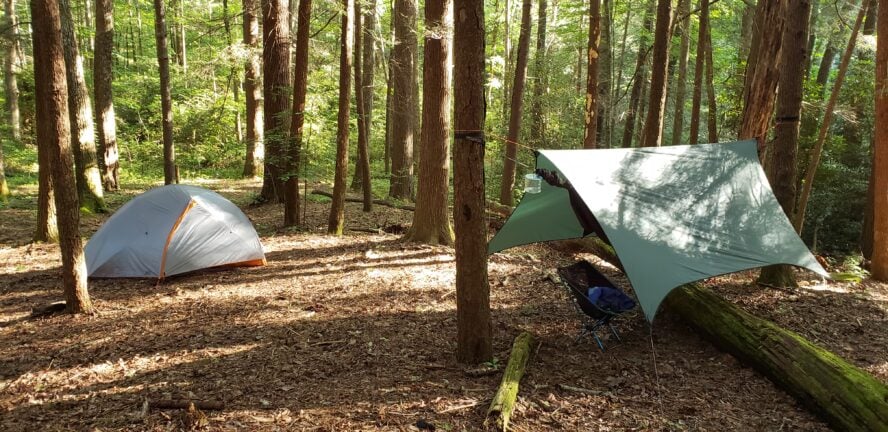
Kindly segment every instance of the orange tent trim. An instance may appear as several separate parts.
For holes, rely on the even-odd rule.
[[[159,274],[159,281],[163,281],[165,274],[165,266],[168,248],[174,235],[187,213],[197,204],[192,198],[182,211],[168,234],[162,253],[161,264]]]

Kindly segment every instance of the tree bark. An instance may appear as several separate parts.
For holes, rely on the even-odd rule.
[[[678,63],[678,77],[676,82],[674,102],[673,129],[671,144],[676,145],[682,143],[684,123],[684,114],[685,98],[690,41],[690,0],[679,0],[678,9],[678,15],[681,19],[677,24],[677,28],[681,35]]]
[[[832,353],[812,343],[796,333],[782,328],[771,322],[755,316],[724,300],[698,284],[688,284],[673,290],[664,302],[664,306],[677,314],[700,334],[768,378],[837,430],[858,431],[881,431],[888,427],[888,387],[864,371]],[[595,237],[587,237],[580,242],[588,246],[594,253],[621,270],[622,266],[611,247]]]
[[[362,68],[362,45],[363,40],[362,15],[360,8],[356,6],[354,17],[354,75],[358,133],[357,141],[358,157],[356,163],[356,176],[360,175],[361,179],[360,186],[363,192],[363,212],[372,212],[372,184],[370,178],[369,136],[367,127],[369,120],[365,112],[364,90]]]
[[[119,153],[116,134],[116,118],[113,100],[113,92],[112,87],[113,75],[112,68],[113,64],[112,53],[114,35],[113,0],[96,0],[96,7],[95,22],[96,28],[94,62],[94,84],[96,111],[97,147],[103,185],[106,190],[114,191],[119,189]]]
[[[807,205],[810,197],[816,172],[819,164],[826,138],[830,128],[834,112],[847,70],[856,42],[857,36],[866,13],[866,7],[862,6],[859,12],[842,58],[832,92],[825,108],[823,120],[819,131],[817,140],[812,150],[801,192],[793,224],[797,232],[801,234],[803,228]]]
[[[530,144],[535,148],[541,148],[545,146],[545,135],[546,125],[543,98],[546,91],[546,78],[548,74],[546,62],[546,48],[547,14],[548,0],[539,0],[538,5],[538,12],[537,19],[538,23],[536,44],[535,49],[535,56],[533,84],[533,93],[531,101],[530,118],[531,123],[530,128]]]
[[[778,60],[780,55],[782,37],[785,20],[785,12],[788,2],[776,1],[760,1],[758,7],[755,26],[758,43],[751,48],[746,77],[746,86],[744,90],[744,107],[741,124],[738,135],[740,139],[754,138],[758,140],[759,155],[761,155],[767,135],[776,96],[776,89],[779,72]]]
[[[391,65],[393,90],[392,111],[392,146],[390,150],[392,162],[389,197],[399,199],[411,199],[413,195],[413,150],[415,134],[414,125],[415,106],[417,95],[414,58],[417,49],[416,28],[417,5],[415,0],[395,0],[393,13],[395,14],[393,21],[395,36],[395,42],[392,52]]]
[[[177,34],[176,40],[177,46],[176,50],[177,54],[178,63],[182,70],[183,75],[187,74],[187,47],[186,32],[184,20],[184,4],[186,0],[176,0],[176,6],[178,6],[178,13],[175,21],[176,25],[174,30]]]
[[[879,0],[867,0],[868,6],[867,5],[868,11],[866,17],[864,21],[862,31],[863,35],[871,35],[875,34],[877,21],[878,12]]]
[[[484,35],[484,0],[457,0],[454,5],[454,80],[460,84],[454,87],[454,123],[455,133],[453,154],[454,162],[454,191],[455,252],[457,313],[457,360],[462,363],[475,364],[490,360],[492,356],[492,333],[487,266],[487,229],[484,218],[485,199],[484,174],[484,131],[485,113],[484,84],[483,79],[485,68]]]
[[[650,101],[642,135],[642,147],[660,147],[662,140],[662,135],[668,78],[668,64],[670,32],[672,15],[671,10],[671,0],[658,0],[657,17],[652,62],[652,72],[650,90]]]
[[[888,34],[888,6],[881,4],[878,10],[877,32],[883,37],[877,38],[876,62],[875,121],[873,161],[873,189],[873,251],[871,269],[874,280],[888,281],[888,38],[884,37]]]
[[[613,96],[613,61],[614,61],[612,40],[613,0],[602,0],[603,11],[599,13],[599,19],[601,31],[598,48],[599,55],[598,76],[599,95],[597,105],[598,122],[597,123],[598,135],[596,146],[607,147],[612,146],[613,113],[614,111],[612,105],[615,100]]]
[[[506,138],[500,194],[500,203],[507,206],[513,206],[513,200],[512,196],[516,173],[517,144],[519,137],[522,114],[523,95],[527,68],[531,26],[531,0],[523,0],[522,7],[522,19],[519,40],[517,60],[514,73],[514,79],[511,91],[511,100],[508,131]]]
[[[702,94],[704,75],[704,70],[706,59],[706,43],[708,40],[707,35],[709,32],[709,4],[708,0],[700,0],[700,11],[697,44],[695,55],[695,63],[694,84],[692,96],[692,108],[690,122],[690,129],[689,144],[697,144],[699,141],[700,117],[702,102]]]
[[[824,97],[826,90],[826,84],[828,81],[834,60],[837,53],[837,50],[830,39],[827,43],[822,56],[815,82],[820,86],[820,99]]]
[[[643,32],[639,39],[639,44],[637,50],[636,63],[632,80],[633,84],[630,93],[629,105],[625,117],[624,128],[622,140],[622,148],[631,148],[634,134],[636,118],[639,110],[640,101],[642,98],[642,88],[647,75],[646,68],[646,58],[648,51],[648,36],[652,28],[653,23],[651,11],[655,5],[654,0],[650,0],[645,10],[645,15],[643,19]]]
[[[66,83],[69,91],[68,106],[71,144],[74,154],[76,186],[80,207],[90,212],[104,212],[106,209],[103,196],[102,183],[96,152],[95,133],[92,108],[84,73],[83,58],[80,54],[77,40],[75,36],[69,0],[59,0],[63,47],[66,66]]]
[[[160,75],[160,85],[162,116],[163,148],[164,158],[164,184],[178,183],[178,169],[175,162],[175,151],[173,141],[173,119],[170,83],[169,57],[167,44],[164,0],[154,0],[155,24],[155,34]]]
[[[384,160],[384,171],[386,175],[391,175],[391,160],[392,138],[392,131],[393,127],[392,122],[393,98],[392,66],[391,55],[391,50],[389,50],[386,65],[386,93],[385,116],[385,129],[384,152],[383,158]]]
[[[599,94],[598,78],[599,74],[598,65],[600,54],[599,47],[601,32],[600,0],[590,0],[587,54],[587,69],[586,90],[584,112],[584,125],[583,148],[592,149],[597,148],[597,124],[599,120],[599,102],[597,98]]]
[[[61,34],[61,20],[58,2],[47,0],[31,0],[32,26],[40,31],[33,32],[37,141],[48,155],[49,164],[45,168],[50,169],[55,180],[54,196],[58,206],[60,247],[62,258],[62,279],[66,300],[66,310],[71,313],[90,313],[92,308],[87,289],[87,274],[79,228],[79,208],[73,170],[74,163],[71,148],[67,100],[68,93],[65,74],[65,64]]]
[[[706,33],[706,79],[708,103],[707,117],[708,121],[708,140],[711,144],[719,142],[717,128],[717,110],[716,91],[714,85],[714,73],[713,50],[711,24],[710,22],[709,29]],[[706,20],[709,21],[708,15]]]
[[[258,52],[259,36],[259,22],[257,14],[261,11],[257,0],[243,0],[243,43],[248,51],[248,55],[244,65],[244,87],[246,110],[246,154],[243,175],[246,178],[262,177],[265,150],[263,140],[263,103],[260,70],[260,60]]]
[[[34,237],[34,242],[46,242],[55,243],[59,241],[59,237],[56,206],[54,195],[54,184],[51,173],[51,161],[48,149],[38,143],[37,147],[38,159],[38,194],[37,225]],[[35,37],[34,32],[31,37]]]
[[[372,113],[374,94],[373,90],[375,74],[375,45],[376,35],[375,30],[377,25],[376,10],[376,0],[367,0],[362,12],[360,6],[356,11],[356,21],[359,13],[362,17],[362,45],[354,46],[356,62],[360,57],[361,67],[361,85],[360,89],[362,100],[362,113],[358,116],[364,119],[364,128],[367,139],[368,165],[370,158],[369,152],[372,139],[371,127],[372,123]],[[363,179],[364,175],[361,155],[356,160],[355,171],[350,188],[354,190],[362,189],[364,183]]]
[[[751,46],[751,34],[753,31],[753,26],[755,17],[756,7],[751,4],[751,2],[745,2],[741,7],[743,8],[741,18],[741,28],[740,37],[738,43],[739,47],[737,61],[744,61],[748,59]]]
[[[6,107],[11,135],[13,139],[17,141],[21,139],[21,124],[19,104],[19,92],[16,73],[18,68],[19,54],[20,49],[18,28],[19,24],[15,9],[15,0],[4,0],[4,8],[5,16],[3,24],[6,29],[6,40],[4,45],[5,51],[3,60],[4,72],[4,80],[6,100]],[[5,180],[1,180],[5,186]]]
[[[768,176],[773,192],[788,218],[792,220],[796,197],[796,173],[799,132],[803,93],[804,71],[808,54],[806,47],[811,0],[797,0],[792,2],[787,12],[787,21],[783,36],[780,62],[781,66],[776,111],[775,139],[771,147]],[[797,287],[793,267],[785,265],[775,265],[763,268],[757,282],[764,285],[788,287]]]
[[[450,115],[451,111],[450,100],[451,75],[450,70],[450,48],[452,5],[449,0],[427,0],[425,4],[425,34],[423,72],[423,99],[421,139],[423,157],[419,161],[417,200],[412,225],[405,236],[407,240],[430,244],[452,245],[454,236],[448,211],[449,198],[448,194]]]
[[[349,126],[350,106],[352,55],[352,44],[353,40],[351,24],[355,14],[354,7],[354,0],[342,0],[342,8],[344,12],[341,18],[339,82],[339,97],[337,131],[337,147],[333,195],[328,222],[328,234],[342,235],[344,228],[344,210],[348,165]]]
[[[265,180],[261,195],[268,201],[282,203],[285,199],[284,184],[289,175],[288,135],[289,123],[285,121],[286,113],[290,108],[289,88],[291,84],[290,77],[290,60],[289,49],[290,43],[289,10],[286,0],[261,0],[263,15],[263,89],[264,137],[267,154],[265,161]]]
[[[294,226],[300,224],[299,179],[299,169],[303,161],[302,151],[304,140],[305,106],[306,102],[310,37],[310,28],[312,0],[301,0],[298,7],[296,45],[294,56],[293,96],[288,157],[288,178],[285,184],[284,226]]]

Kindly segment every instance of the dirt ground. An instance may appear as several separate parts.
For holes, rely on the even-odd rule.
[[[340,238],[325,235],[327,203],[309,200],[305,230],[278,230],[283,211],[277,205],[247,206],[259,186],[254,182],[205,183],[240,205],[254,222],[266,248],[268,267],[205,272],[170,278],[162,284],[147,280],[90,280],[90,293],[99,312],[93,316],[29,318],[30,308],[61,299],[58,248],[52,245],[28,244],[37,212],[28,197],[18,197],[13,208],[0,211],[0,431],[36,430],[182,430],[192,418],[181,410],[148,409],[148,402],[163,399],[191,399],[224,403],[223,410],[208,410],[197,426],[205,430],[320,431],[359,430],[416,431],[419,420],[439,431],[481,430],[487,406],[501,375],[474,376],[454,360],[456,325],[453,252],[451,248],[402,243],[398,235],[351,232]],[[667,312],[659,314],[652,328],[638,312],[618,321],[623,343],[606,339],[608,350],[602,353],[589,338],[575,344],[579,318],[563,289],[550,279],[552,269],[592,255],[571,255],[537,244],[493,255],[489,265],[497,366],[505,366],[513,338],[526,329],[537,337],[512,424],[514,431],[579,430],[587,431],[682,430],[705,431],[828,430],[827,426],[766,379],[708,343]],[[706,283],[736,304],[798,332],[888,382],[888,286],[881,284],[814,283],[793,292],[754,286],[750,273],[714,279]],[[373,228],[410,223],[410,212],[376,206],[371,214],[362,213],[359,204],[347,205],[348,227]],[[82,230],[87,238],[107,216],[86,216]],[[137,192],[128,189],[113,199],[117,206]]]

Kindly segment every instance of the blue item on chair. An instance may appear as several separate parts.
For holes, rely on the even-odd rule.
[[[633,299],[615,287],[615,284],[599,272],[588,262],[584,260],[569,266],[559,268],[558,273],[563,285],[571,295],[578,310],[582,313],[583,321],[581,331],[576,340],[578,341],[587,335],[592,336],[601,350],[606,350],[596,331],[606,325],[618,342],[622,340],[616,330],[611,323],[612,319],[634,308],[636,303]]]

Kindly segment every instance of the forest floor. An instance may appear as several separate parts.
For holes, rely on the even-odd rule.
[[[398,235],[350,232],[341,238],[325,235],[328,204],[310,199],[303,230],[276,229],[282,219],[280,205],[248,206],[259,184],[236,181],[205,183],[240,205],[254,222],[266,249],[268,266],[196,273],[163,281],[115,279],[90,280],[90,292],[98,312],[92,316],[29,318],[31,308],[61,299],[58,246],[29,243],[36,216],[33,196],[19,196],[0,214],[0,430],[181,430],[186,420],[183,410],[148,409],[147,401],[182,398],[225,403],[221,411],[206,411],[205,430],[374,430],[411,431],[421,419],[440,431],[481,429],[488,403],[499,383],[500,374],[472,378],[454,359],[456,326],[453,249],[404,243]],[[650,328],[639,312],[618,321],[623,343],[606,340],[608,350],[602,353],[589,338],[575,344],[579,317],[562,288],[553,282],[552,270],[582,258],[601,264],[591,255],[570,254],[541,244],[492,255],[489,266],[497,364],[504,367],[513,338],[525,329],[537,336],[512,423],[514,431],[574,430],[595,431],[664,430],[725,431],[828,430],[827,426],[763,377],[705,341],[665,310]],[[792,292],[753,285],[751,272],[710,280],[706,284],[740,306],[800,333],[888,383],[888,286],[871,282],[812,284]],[[351,203],[347,205],[348,227],[371,228],[410,224],[411,212],[376,206],[370,215]],[[83,233],[88,238],[108,216],[97,215],[84,218]],[[139,191],[132,187],[113,197],[116,207]],[[612,267],[599,267],[614,276]]]

